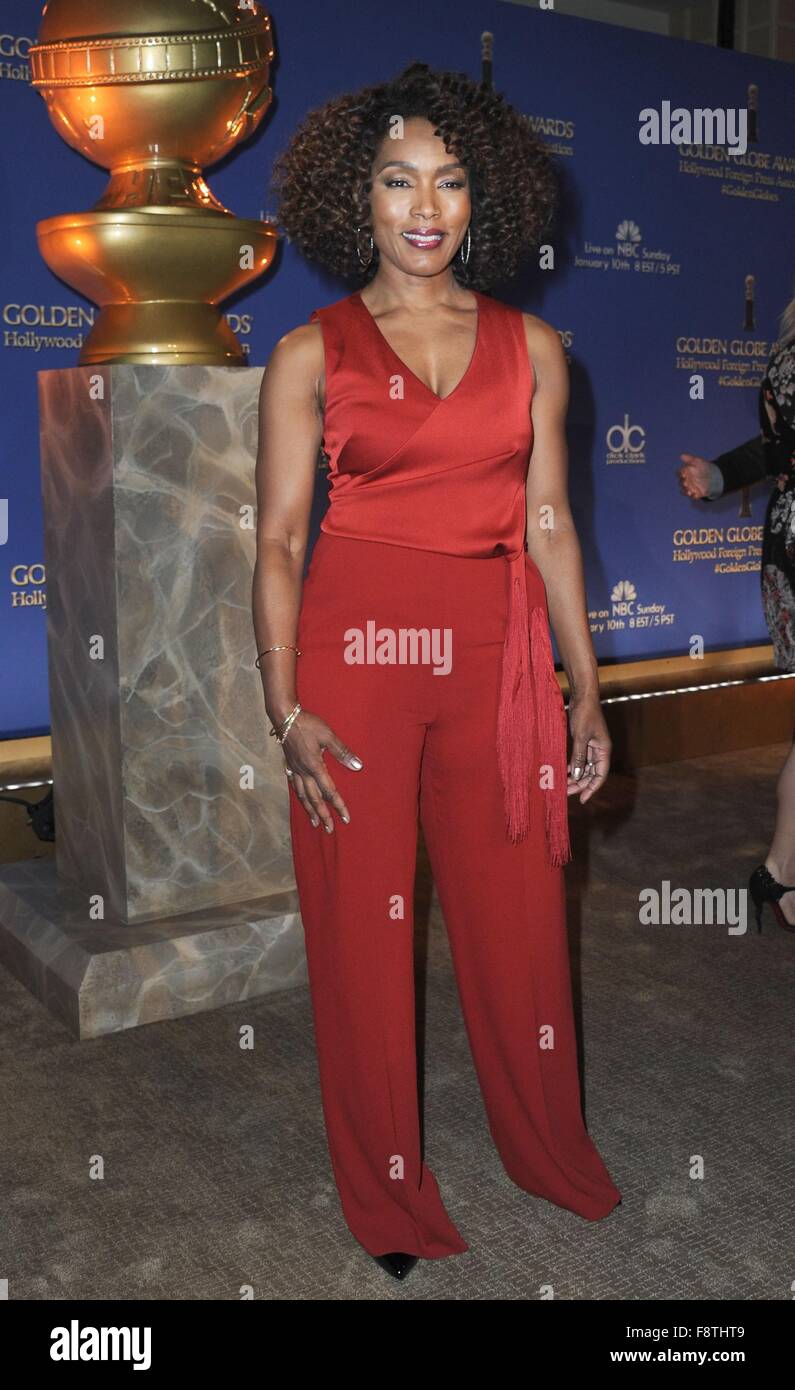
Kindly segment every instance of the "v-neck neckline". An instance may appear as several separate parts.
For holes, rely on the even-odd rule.
[[[437,404],[445,403],[460,391],[471,375],[480,351],[482,334],[483,306],[483,297],[480,292],[472,288],[471,292],[476,296],[477,306],[477,317],[475,343],[468,365],[459,381],[450,393],[444,397],[440,396],[409,367],[390,345],[369,308],[362,299],[360,291],[355,291],[351,298],[359,304],[388,353]]]

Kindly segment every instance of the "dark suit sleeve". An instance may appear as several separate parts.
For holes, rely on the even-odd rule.
[[[724,482],[723,492],[728,493],[768,477],[768,451],[762,436],[758,434],[746,442],[718,456],[713,461],[722,474]]]

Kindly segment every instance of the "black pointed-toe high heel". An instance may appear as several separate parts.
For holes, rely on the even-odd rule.
[[[404,1279],[417,1262],[419,1257],[401,1252],[392,1252],[374,1258],[376,1263],[397,1279]]]
[[[795,932],[795,925],[787,920],[779,904],[780,899],[787,891],[795,891],[795,885],[783,885],[773,876],[764,863],[755,868],[748,881],[748,890],[755,904],[757,929],[761,933],[763,904],[769,902],[779,925],[787,931]]]

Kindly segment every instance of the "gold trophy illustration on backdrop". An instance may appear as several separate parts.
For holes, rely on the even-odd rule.
[[[37,224],[39,250],[56,275],[99,305],[101,310],[80,354],[80,365],[117,362],[138,363],[243,365],[242,347],[216,305],[268,269],[278,237],[273,223],[239,219],[219,203],[204,180],[203,165],[215,163],[259,127],[273,96],[268,81],[273,50],[270,19],[253,0],[58,0],[48,0],[31,54],[32,84],[43,97],[56,130],[68,144],[110,172],[110,181],[93,210],[50,217]]]

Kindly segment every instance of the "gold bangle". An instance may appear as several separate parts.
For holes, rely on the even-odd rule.
[[[280,744],[283,744],[286,737],[294,721],[303,708],[298,702],[278,727],[272,725],[270,731],[270,736],[275,736]]]
[[[299,656],[302,654],[300,650],[291,644],[282,644],[265,649],[259,653],[254,665],[261,670],[260,661],[261,656],[268,653],[268,652],[289,649],[294,650]]]

